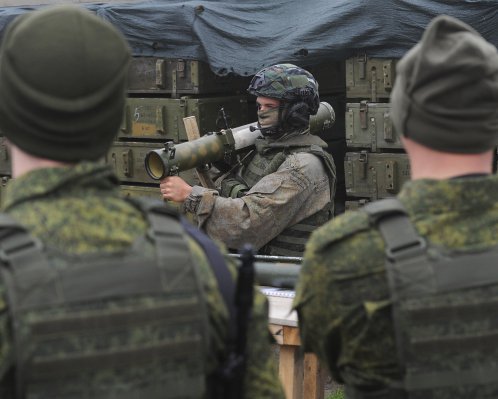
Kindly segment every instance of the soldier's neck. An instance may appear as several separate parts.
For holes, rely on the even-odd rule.
[[[38,157],[34,156],[23,151],[13,144],[9,143],[9,147],[11,156],[12,176],[14,178],[19,177],[31,171],[43,168],[63,167],[70,166],[71,164]]]

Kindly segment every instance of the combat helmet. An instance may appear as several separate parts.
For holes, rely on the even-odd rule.
[[[253,77],[247,90],[252,95],[279,99],[281,102],[279,120],[278,126],[273,126],[272,129],[262,129],[263,134],[274,134],[290,128],[302,128],[308,126],[310,115],[315,115],[319,108],[320,102],[318,88],[318,83],[311,73],[293,64],[277,64],[265,68],[261,70]]]

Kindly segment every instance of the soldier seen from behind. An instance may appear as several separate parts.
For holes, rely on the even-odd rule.
[[[397,76],[391,98],[393,123],[403,142],[411,164],[412,181],[406,183],[397,197],[372,203],[355,212],[348,212],[313,233],[306,250],[295,305],[298,312],[302,341],[306,349],[315,352],[329,367],[336,380],[346,383],[346,398],[498,398],[498,213],[498,177],[492,174],[493,151],[498,140],[498,54],[496,48],[463,22],[447,16],[439,16],[429,24],[420,42],[402,58],[397,67]]]
[[[130,201],[121,197],[117,177],[100,160],[109,148],[122,120],[130,52],[127,43],[115,28],[83,8],[68,5],[46,8],[25,14],[14,20],[3,37],[0,58],[0,129],[10,142],[13,176],[4,199],[5,213],[0,215],[0,398],[94,398],[221,398],[217,375],[226,358],[229,341],[229,306],[219,291],[233,286],[234,264],[225,264],[224,257],[212,242],[181,223],[179,216],[160,202]],[[283,398],[271,353],[264,298],[257,294],[249,325],[246,370],[239,382],[246,393],[229,397]],[[217,274],[229,275],[222,287],[217,284]]]
[[[257,248],[262,255],[301,256],[310,232],[332,218],[336,179],[334,160],[326,151],[326,143],[318,137],[309,133],[309,117],[317,112],[320,104],[317,82],[309,72],[292,64],[278,64],[263,69],[254,76],[248,89],[249,93],[257,96],[258,122],[262,137],[256,140],[255,149],[243,157],[238,165],[229,169],[216,182],[217,189],[209,189],[199,186],[191,186],[178,176],[169,176],[161,181],[161,191],[165,199],[183,203],[183,209],[194,215],[199,226],[212,238],[222,241],[231,249],[237,249],[247,242]]]

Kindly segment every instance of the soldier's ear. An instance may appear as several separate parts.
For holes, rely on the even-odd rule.
[[[310,113],[309,107],[306,103],[302,102],[298,102],[291,105],[288,109],[285,115],[285,123],[292,127],[298,128],[303,127],[307,127],[308,123],[309,123]]]

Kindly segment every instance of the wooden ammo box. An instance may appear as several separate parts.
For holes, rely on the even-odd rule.
[[[355,98],[364,100],[368,99],[375,103],[380,99],[384,99],[388,100],[395,80],[395,68],[396,60],[390,59],[369,58],[365,55],[350,58],[346,60],[346,94],[348,98]]]
[[[382,103],[369,103],[365,100],[360,103],[348,103],[346,107],[346,141],[348,147],[364,148],[368,148],[375,152],[387,149],[402,149],[403,147],[398,135],[395,132],[389,115],[390,111],[390,104]]]
[[[230,127],[242,126],[249,123],[248,119],[247,100],[245,96],[225,96],[223,97],[196,98],[183,97],[179,99],[161,98],[127,98],[126,110],[118,137],[122,139],[154,139],[169,140],[177,142],[187,139],[183,118],[189,116],[195,116],[201,135],[206,133],[221,130],[216,126],[216,122],[220,108],[223,107],[226,114],[229,118]]]
[[[165,59],[153,57],[134,57],[131,62],[129,72],[128,93],[155,93],[170,94],[174,96],[188,94],[214,94],[240,92],[245,92],[250,82],[250,78],[246,77],[231,75],[225,76],[219,76],[212,72],[208,64],[201,61],[194,60],[172,59]]]
[[[127,183],[143,183],[156,185],[160,182],[151,178],[146,172],[144,163],[146,154],[151,150],[160,148],[164,148],[164,145],[159,143],[145,143],[123,142],[114,142],[107,154],[105,160],[107,164],[111,165],[120,181]],[[194,174],[194,170],[188,170],[179,173],[182,178],[191,184],[198,184],[198,180]]]
[[[403,183],[410,179],[410,170],[408,158],[406,154],[385,153],[370,153],[363,151],[358,153],[346,153],[344,165],[345,169],[345,177],[346,195],[356,197],[364,197],[372,199],[384,198],[393,196],[398,193]]]

